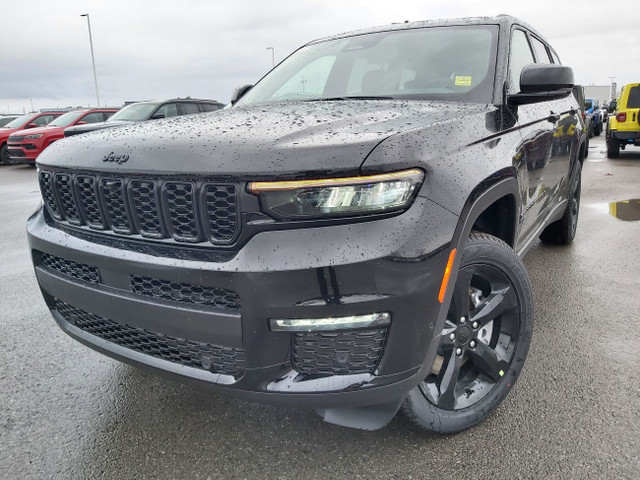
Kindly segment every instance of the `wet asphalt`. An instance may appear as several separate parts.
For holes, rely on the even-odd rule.
[[[640,479],[640,221],[618,220],[609,212],[622,212],[626,207],[610,207],[609,202],[640,199],[640,148],[623,152],[618,160],[606,160],[603,137],[593,138],[583,170],[582,200],[578,234],[572,247],[555,247],[537,244],[525,259],[535,293],[535,328],[529,356],[520,378],[505,401],[487,421],[461,434],[445,436],[423,433],[400,415],[380,431],[364,432],[326,424],[311,411],[254,404],[166,380],[102,356],[66,336],[53,321],[39,293],[29,258],[24,222],[40,201],[35,170],[27,166],[1,166],[0,176],[0,479],[178,479],[257,478],[282,479],[349,478],[431,478]]]

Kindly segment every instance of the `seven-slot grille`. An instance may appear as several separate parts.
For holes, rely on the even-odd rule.
[[[98,231],[109,231],[122,235],[133,236],[137,235],[151,239],[171,239],[181,243],[193,243],[210,242],[216,244],[230,244],[236,239],[239,232],[239,211],[236,184],[226,183],[147,178],[47,170],[39,171],[39,181],[43,198],[49,213],[56,221],[78,227]]]

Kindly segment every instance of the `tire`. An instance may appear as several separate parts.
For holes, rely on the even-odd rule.
[[[581,162],[577,162],[576,166],[576,170],[571,180],[571,186],[567,205],[561,219],[547,226],[540,236],[541,240],[546,243],[561,244],[566,245],[572,243],[575,237],[579,213],[581,190],[581,170],[582,166]]]
[[[610,158],[619,158],[620,156],[620,145],[618,141],[612,136],[609,136],[606,141],[607,147],[607,157]]]
[[[11,161],[8,154],[8,148],[6,144],[4,144],[0,149],[0,164],[6,165],[11,163]]]
[[[504,399],[519,376],[528,352],[533,326],[533,303],[531,287],[525,267],[514,251],[504,242],[488,234],[472,233],[463,251],[461,263],[446,321],[440,339],[436,359],[428,376],[408,394],[402,408],[408,418],[423,429],[443,433],[454,433],[467,429],[485,419]]]
[[[600,124],[599,124],[594,127],[594,134],[595,136],[599,136],[601,134],[602,128]]]
[[[594,134],[594,127],[592,122],[589,127],[588,138],[593,138]]]

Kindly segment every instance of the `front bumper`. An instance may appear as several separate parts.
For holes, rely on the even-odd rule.
[[[24,144],[8,143],[7,147],[7,152],[10,158],[14,162],[19,162],[34,163],[40,151],[34,144]]]
[[[438,340],[438,324],[446,313],[437,299],[452,237],[427,231],[454,232],[457,217],[420,196],[408,212],[396,217],[357,224],[283,231],[265,231],[253,237],[232,259],[221,262],[174,258],[143,248],[122,249],[59,230],[41,209],[26,225],[37,278],[46,302],[60,327],[71,336],[94,349],[125,362],[188,382],[224,391],[251,400],[315,408],[348,407],[379,404],[399,400],[423,378],[432,364]],[[316,334],[273,332],[268,328],[270,318],[319,318],[369,314],[376,312],[391,312],[391,323],[388,328],[356,330]]]

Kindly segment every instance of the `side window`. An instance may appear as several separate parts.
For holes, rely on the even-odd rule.
[[[95,123],[103,121],[103,116],[102,112],[93,112],[86,115],[80,119],[80,122],[89,123]]]
[[[557,55],[554,50],[550,48],[551,55],[553,60],[553,63],[556,64],[560,65],[561,63]]]
[[[550,64],[551,62],[549,55],[545,46],[541,41],[534,37],[530,37],[532,42],[533,47],[536,55],[537,62],[539,63]]]
[[[335,55],[321,57],[303,67],[303,68],[294,75],[271,96],[271,100],[285,99],[289,100],[297,98],[313,98],[322,96],[335,60]]]
[[[184,115],[189,114],[199,113],[200,111],[197,103],[181,103],[182,114]]]
[[[524,31],[516,29],[512,34],[511,47],[509,65],[509,78],[508,91],[511,93],[516,93],[520,91],[520,75],[524,67],[529,64],[535,63],[533,55]]]
[[[203,111],[205,112],[216,111],[220,109],[220,106],[213,104],[203,103],[205,104],[201,104],[202,110]]]
[[[43,115],[39,117],[38,117],[31,122],[29,123],[35,123],[38,127],[47,125],[49,123],[54,119],[54,115]]]
[[[178,115],[178,109],[177,104],[173,103],[169,103],[171,104],[166,104],[162,106],[153,114],[152,118],[165,118],[174,116]]]
[[[103,112],[103,120],[105,121],[111,117],[115,112]]]
[[[640,108],[640,87],[636,86],[634,86],[630,88],[626,108]]]

